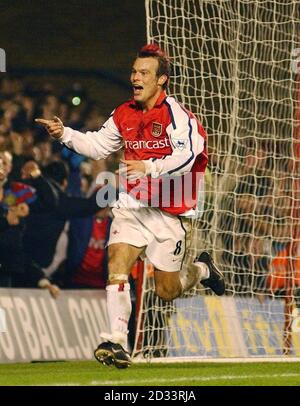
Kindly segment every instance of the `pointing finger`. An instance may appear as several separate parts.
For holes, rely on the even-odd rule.
[[[49,125],[51,122],[51,120],[49,120],[37,118],[36,120],[35,118],[35,122],[39,123],[43,125]]]

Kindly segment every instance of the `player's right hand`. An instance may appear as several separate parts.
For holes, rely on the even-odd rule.
[[[35,119],[35,122],[40,124],[44,126],[48,132],[50,136],[51,136],[57,139],[61,138],[63,135],[64,130],[64,126],[61,120],[56,116],[51,120],[48,120],[40,118]]]

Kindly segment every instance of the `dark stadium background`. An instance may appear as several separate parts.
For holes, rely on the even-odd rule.
[[[114,107],[129,97],[128,78],[132,61],[137,51],[146,41],[146,25],[144,0],[70,0],[65,2],[54,0],[45,1],[37,0],[1,0],[0,5],[1,22],[0,27],[0,47],[6,51],[7,65],[7,74],[19,74],[27,80],[39,82],[52,81],[63,86],[75,81],[83,84],[88,90],[93,99],[96,99],[104,114],[108,114]]]

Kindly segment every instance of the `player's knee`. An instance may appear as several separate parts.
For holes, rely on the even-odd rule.
[[[109,274],[115,274],[124,273],[129,274],[132,268],[129,255],[128,252],[125,251],[113,245],[109,247],[108,256],[108,268]]]
[[[120,261],[116,260],[118,259],[114,257],[111,257],[108,262],[108,266],[109,274],[111,274],[112,275],[117,273],[121,266]]]
[[[163,285],[157,285],[155,289],[156,294],[163,300],[166,301],[171,301],[175,299],[175,298],[179,296],[180,292],[175,288]]]
[[[111,255],[108,262],[108,279],[109,283],[113,283],[128,282],[128,276],[130,272],[126,263],[117,255]]]
[[[111,255],[108,261],[108,266],[109,274],[117,274],[122,270],[127,271],[126,267],[126,265],[120,256],[116,255]]]

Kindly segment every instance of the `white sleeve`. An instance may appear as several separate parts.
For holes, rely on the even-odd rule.
[[[106,158],[112,153],[120,149],[123,145],[122,137],[113,119],[113,114],[109,118],[98,131],[89,131],[85,133],[66,127],[65,126],[63,136],[58,140],[71,149],[83,155],[97,160]]]
[[[196,119],[189,117],[188,113],[183,110],[178,103],[172,105],[172,122],[166,129],[173,150],[172,154],[160,159],[153,158],[148,160],[143,161],[146,168],[146,174],[154,178],[167,174],[174,176],[182,175],[189,172],[193,165],[196,158],[204,149],[204,137],[199,133]]]

